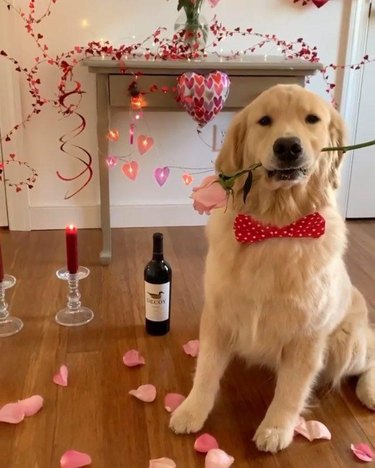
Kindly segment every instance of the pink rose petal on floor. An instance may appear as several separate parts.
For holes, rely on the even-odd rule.
[[[356,444],[351,444],[351,449],[352,451],[358,459],[363,460],[361,461],[369,462],[373,461],[374,456],[374,452],[373,451],[367,444],[363,443],[360,443]]]
[[[124,354],[123,359],[123,363],[128,367],[134,367],[145,364],[145,360],[143,356],[137,350],[133,349],[131,349]]]
[[[144,402],[152,402],[155,400],[156,396],[156,389],[154,385],[150,384],[140,385],[137,389],[130,390],[128,393],[133,396]]]
[[[191,340],[182,346],[186,354],[191,356],[193,357],[197,357],[199,353],[199,340]]]
[[[317,439],[324,439],[331,440],[331,434],[327,427],[322,423],[318,421],[311,420],[307,422],[302,416],[299,422],[295,428],[295,432],[305,437],[310,441]]]
[[[235,460],[232,456],[229,455],[221,449],[216,448],[208,451],[205,460],[205,468],[227,468],[231,467]]]
[[[167,393],[165,397],[164,402],[164,406],[167,412],[172,412],[184,401],[186,397],[184,395],[176,393]]]
[[[60,386],[62,386],[66,387],[68,384],[68,369],[66,365],[62,365],[59,370],[59,372],[54,375],[53,380],[54,383]]]
[[[217,440],[211,435],[207,433],[204,433],[195,440],[194,447],[195,450],[201,453],[206,453],[212,449],[216,449],[220,447],[219,446]]]
[[[177,465],[176,464],[172,459],[163,457],[158,459],[153,459],[149,461],[149,468],[176,468]]]
[[[21,405],[18,404],[20,403],[9,403],[5,405],[0,409],[0,422],[3,422],[12,424],[16,424],[20,422],[24,419],[25,414],[24,410]]]
[[[18,404],[22,409],[26,417],[27,416],[32,416],[36,414],[43,406],[43,402],[44,402],[43,398],[39,395],[34,395],[30,397],[22,400],[18,400]]]
[[[62,456],[60,460],[60,466],[63,468],[78,468],[90,465],[92,461],[91,457],[85,453],[73,450],[67,450]]]

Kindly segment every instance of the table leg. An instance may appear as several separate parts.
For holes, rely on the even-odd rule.
[[[103,264],[110,264],[112,255],[111,248],[110,204],[109,189],[109,179],[108,168],[106,162],[106,157],[108,153],[108,141],[106,138],[109,128],[109,104],[108,75],[98,73],[96,76],[97,98],[97,127],[98,149],[99,165],[100,187],[100,204],[101,218],[102,240],[102,250],[100,253],[100,262]]]

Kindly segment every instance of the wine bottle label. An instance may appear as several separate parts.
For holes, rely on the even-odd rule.
[[[146,319],[157,322],[167,320],[169,317],[170,285],[170,282],[162,284],[155,284],[149,283],[145,281],[145,299]]]

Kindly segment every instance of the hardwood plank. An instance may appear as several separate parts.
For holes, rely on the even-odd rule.
[[[0,231],[6,272],[17,276],[17,286],[6,295],[13,314],[23,318],[26,327],[18,335],[0,340],[0,405],[38,393],[45,397],[45,406],[40,413],[14,426],[0,423],[0,468],[50,468],[58,465],[62,453],[69,448],[86,451],[93,456],[93,468],[147,468],[149,459],[167,456],[176,460],[178,468],[204,468],[204,457],[193,450],[195,435],[175,436],[168,428],[169,415],[163,408],[164,395],[168,392],[189,393],[196,360],[182,353],[182,343],[198,337],[199,320],[203,302],[202,282],[207,245],[202,228],[169,228],[113,229],[113,260],[110,266],[101,266],[96,259],[101,245],[100,230],[81,230],[79,234],[80,263],[90,268],[90,276],[80,283],[83,303],[94,310],[96,319],[85,327],[69,330],[54,323],[54,314],[66,304],[67,285],[56,278],[55,273],[65,262],[64,232],[60,231],[33,232],[29,233]],[[225,374],[217,403],[204,428],[218,439],[220,446],[236,458],[234,467],[281,468],[329,468],[358,466],[350,451],[350,443],[363,441],[375,445],[374,415],[361,406],[354,394],[355,379],[343,384],[342,392],[332,392],[320,400],[315,399],[306,418],[322,420],[332,432],[332,440],[309,443],[299,435],[288,449],[276,455],[265,454],[257,451],[252,438],[267,409],[274,391],[274,377],[264,369],[248,369],[243,362],[235,360]],[[148,337],[144,329],[143,268],[151,256],[153,232],[158,230],[165,235],[165,255],[173,269],[172,326],[170,333],[164,337]],[[371,314],[375,314],[375,221],[349,221],[349,246],[346,259],[353,281],[366,296]],[[154,403],[145,404],[128,395],[128,391],[144,383],[154,383],[159,395]],[[146,357],[146,366],[136,369],[126,369],[122,362],[122,355],[130,348],[138,348]],[[70,370],[69,388],[58,388],[51,379],[61,363],[67,363]]]

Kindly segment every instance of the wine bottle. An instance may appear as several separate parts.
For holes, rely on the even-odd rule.
[[[171,284],[172,276],[172,271],[170,265],[164,260],[163,247],[163,234],[157,232],[153,234],[153,253],[152,260],[146,266],[144,270],[145,298],[145,320],[146,332],[151,335],[165,335],[170,329]]]

